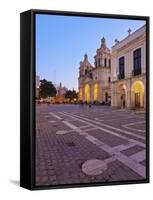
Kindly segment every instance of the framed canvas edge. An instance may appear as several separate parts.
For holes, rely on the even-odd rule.
[[[150,16],[144,16],[113,14],[92,13],[82,12],[65,11],[53,10],[45,10],[31,9],[20,14],[20,27],[22,23],[21,17],[25,15],[29,15],[30,19],[29,23],[30,23],[28,36],[27,43],[29,50],[30,50],[28,60],[30,64],[29,73],[30,79],[28,84],[29,88],[28,95],[29,99],[23,98],[22,86],[26,84],[22,80],[23,76],[22,71],[22,66],[21,62],[26,62],[22,60],[21,55],[24,50],[23,49],[21,38],[21,31],[20,34],[20,85],[21,83],[20,90],[20,118],[20,127],[24,126],[22,119],[24,118],[25,113],[23,113],[22,102],[27,101],[28,106],[29,110],[25,107],[27,111],[29,118],[30,127],[29,128],[29,133],[26,139],[28,140],[29,144],[25,143],[23,140],[25,133],[26,132],[20,129],[20,186],[30,190],[54,189],[86,187],[103,186],[132,184],[149,183],[150,181],[150,169],[149,165],[150,161],[150,142],[149,137],[150,127],[149,123],[150,115],[149,111],[150,107],[150,90],[149,92],[150,84],[149,70],[150,68],[150,53],[149,49],[150,33]],[[146,179],[139,180],[123,181],[116,181],[104,183],[87,183],[59,185],[54,185],[36,186],[35,183],[35,55],[35,18],[36,14],[42,14],[70,16],[91,17],[119,19],[145,20],[146,22],[146,81],[146,138]],[[23,173],[27,175],[28,183],[23,183],[22,178]],[[23,160],[24,156],[29,158],[29,162],[27,165]],[[29,150],[23,151],[27,145],[30,147]],[[26,172],[28,168],[28,173]],[[28,76],[28,74],[25,75]]]

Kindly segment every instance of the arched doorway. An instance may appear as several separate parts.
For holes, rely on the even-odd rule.
[[[89,84],[86,84],[85,87],[85,100],[86,102],[90,102],[90,88]]]
[[[98,99],[98,93],[99,87],[97,82],[95,85],[94,83],[94,101],[97,101]]]
[[[125,84],[122,84],[119,86],[118,93],[119,91],[118,96],[118,107],[123,108],[125,108],[127,104],[127,89]]]
[[[105,92],[105,101],[107,104],[108,100],[108,92]]]
[[[136,108],[144,107],[144,85],[142,81],[136,81],[132,84],[131,91],[131,99],[132,105],[135,109]]]

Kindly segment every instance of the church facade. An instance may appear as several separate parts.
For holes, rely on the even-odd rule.
[[[84,60],[80,62],[79,73],[79,79],[78,77],[79,85],[79,100],[86,103],[103,103],[101,102],[109,103],[110,101],[111,90],[110,89],[110,85],[111,65],[111,56],[110,49],[107,48],[105,38],[103,37],[101,41],[101,45],[99,49],[97,49],[96,54],[94,58],[95,61],[93,66],[89,63],[87,54],[84,55]]]

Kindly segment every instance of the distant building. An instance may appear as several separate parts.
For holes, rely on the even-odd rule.
[[[35,80],[36,84],[36,98],[39,98],[39,93],[40,81],[40,77],[38,76],[36,76],[36,82]]]
[[[121,41],[117,41],[116,43],[112,48],[112,57],[111,82],[111,104],[113,107],[117,107],[121,108],[125,107],[130,108],[145,108],[146,106],[146,97],[145,99],[146,93],[146,27],[144,24],[144,26],[132,33],[131,34],[131,30],[128,31],[128,36],[124,39]]]
[[[65,94],[68,89],[64,86],[63,87],[61,81],[58,87],[57,85],[57,89],[56,87],[57,91],[57,95],[59,95],[60,96]]]
[[[64,86],[63,87],[61,82],[60,81],[60,85],[56,87],[57,92],[55,100],[57,103],[63,103],[65,100],[65,93],[66,93],[68,89]]]
[[[79,85],[79,100],[83,101],[84,102],[97,102],[101,103],[103,102],[108,103],[110,100],[110,85],[111,65],[111,56],[109,48],[107,48],[105,38],[103,37],[101,41],[101,45],[99,49],[97,49],[95,57],[94,56],[95,62],[93,67],[90,63],[89,63],[87,54],[84,55],[84,60],[80,62],[79,73],[79,79],[78,77]]]

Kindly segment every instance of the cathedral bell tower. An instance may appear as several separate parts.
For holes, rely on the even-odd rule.
[[[89,76],[90,77],[91,76],[92,66],[89,62],[88,60],[88,56],[86,53],[84,56],[84,60],[80,62],[79,75],[80,77],[84,77]]]
[[[106,40],[104,37],[101,39],[101,45],[99,49],[97,49],[96,56],[94,57],[95,59],[95,65],[96,69],[98,67],[111,67],[110,53],[110,49],[108,47],[107,49]]]
[[[106,49],[106,39],[103,37],[101,40],[101,48]]]
[[[92,66],[89,62],[88,59],[88,55],[86,54],[85,53],[83,61],[80,62],[79,73],[79,79],[78,77],[79,85],[78,83],[79,89],[78,87],[79,91],[79,99],[80,101],[84,101],[89,102],[90,100],[90,86],[89,82],[92,81],[92,71],[93,67]]]

